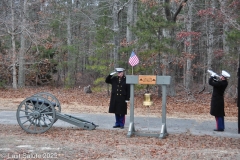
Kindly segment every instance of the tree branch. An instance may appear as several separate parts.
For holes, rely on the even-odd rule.
[[[176,19],[181,10],[182,10],[184,3],[185,3],[189,0],[183,0],[178,8],[178,9],[174,15],[173,17],[173,21],[176,22]]]

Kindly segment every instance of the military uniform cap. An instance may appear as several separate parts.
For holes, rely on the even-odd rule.
[[[229,76],[231,75],[227,72],[223,70],[222,71],[222,76],[226,77],[227,78],[231,77]]]
[[[122,72],[126,69],[123,68],[115,68],[116,72]]]

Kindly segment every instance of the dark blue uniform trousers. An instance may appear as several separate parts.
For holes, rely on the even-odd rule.
[[[125,114],[115,114],[115,120],[116,118],[115,126],[124,127],[125,121]]]
[[[224,122],[224,117],[216,117],[215,115],[216,123],[216,129],[219,130],[224,130],[225,129]]]

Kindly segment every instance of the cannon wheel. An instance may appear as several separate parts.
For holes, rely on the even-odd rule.
[[[61,113],[61,107],[60,103],[56,97],[50,93],[46,92],[40,92],[38,93],[33,95],[32,97],[35,96],[39,96],[44,98],[50,101],[54,107],[56,112]],[[58,120],[56,117],[54,123]]]
[[[52,103],[48,100],[44,98],[39,96],[35,96],[33,100],[33,97],[30,97],[21,102],[19,106],[18,107],[16,115],[18,123],[22,129],[29,133],[43,133],[50,129],[56,120],[55,121],[56,116],[56,112]]]

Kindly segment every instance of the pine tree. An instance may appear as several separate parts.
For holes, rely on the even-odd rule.
[[[161,53],[165,52],[166,53],[174,53],[174,49],[170,47],[173,41],[170,37],[167,37],[163,35],[163,29],[167,29],[171,30],[175,25],[175,24],[165,19],[162,14],[163,10],[163,6],[161,6],[161,4],[157,2],[153,4],[149,3],[139,3],[138,16],[138,20],[135,27],[133,29],[134,34],[137,36],[137,42],[136,46],[137,50],[142,62],[141,67],[142,65],[147,74],[159,74],[158,70],[161,65],[160,62]]]

